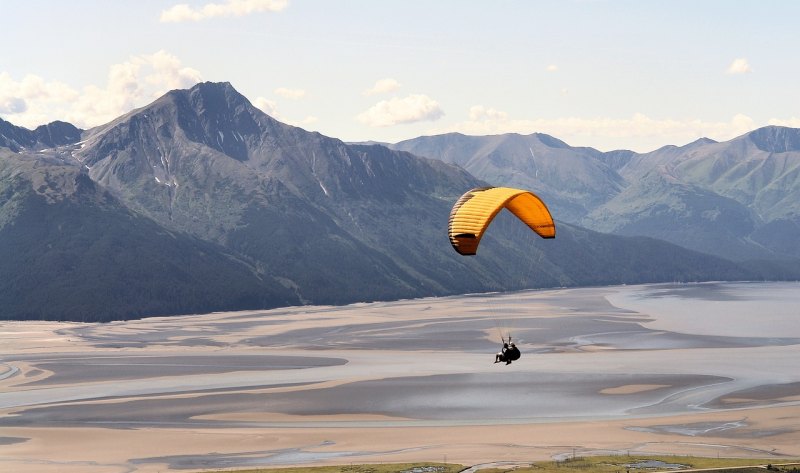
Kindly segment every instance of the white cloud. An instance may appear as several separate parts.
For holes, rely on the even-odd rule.
[[[192,68],[183,67],[178,58],[162,50],[150,55],[133,56],[128,61],[111,66],[105,88],[94,86],[86,86],[67,117],[72,123],[91,125],[105,123],[137,107],[147,104],[172,89],[191,87],[202,79],[200,73]]]
[[[753,72],[753,71],[747,59],[745,58],[737,58],[731,63],[726,71],[729,74],[740,74],[749,73]]]
[[[558,66],[553,64],[546,66],[546,71],[549,72],[554,72],[558,71]]]
[[[161,12],[160,19],[161,22],[172,22],[199,21],[219,17],[241,16],[268,11],[277,12],[282,10],[288,5],[288,0],[227,0],[222,3],[208,3],[201,7],[194,8],[188,4],[177,4],[168,9]]]
[[[657,147],[668,144],[684,144],[702,137],[707,137],[718,140],[727,140],[752,130],[757,126],[753,119],[743,114],[734,115],[729,121],[717,122],[694,119],[654,119],[640,113],[627,118],[596,117],[592,118],[571,117],[547,119],[512,119],[504,112],[481,106],[474,106],[469,109],[468,119],[446,128],[430,130],[431,133],[458,132],[471,135],[488,135],[508,133],[519,133],[526,134],[539,132],[553,135],[574,145],[601,146],[597,143],[632,143],[622,146],[645,151],[649,151]],[[800,119],[795,118],[780,122],[792,126],[800,126]]]
[[[0,76],[0,115],[15,125],[31,128],[59,119],[64,120],[68,106],[73,103],[79,96],[78,92],[63,83],[55,81],[48,82],[38,76],[30,74],[17,81],[4,71]]]
[[[376,81],[373,87],[364,91],[362,95],[368,96],[392,92],[400,88],[401,84],[396,80],[391,78],[387,78]]]
[[[253,105],[271,117],[276,118],[277,116],[277,106],[275,102],[271,100],[267,99],[263,97],[258,97],[253,101]]]
[[[789,127],[796,128],[800,128],[800,118],[796,117],[792,117],[788,119],[776,119],[774,118],[769,120],[768,123],[769,125]]]
[[[25,100],[21,98],[17,97],[5,96],[0,96],[0,114],[13,114],[22,113],[27,110],[27,104]]]
[[[39,76],[28,75],[17,82],[6,73],[0,73],[0,113],[16,125],[32,128],[56,120],[68,121],[80,127],[87,128],[105,123],[137,107],[143,106],[172,89],[190,87],[201,80],[199,71],[183,66],[178,58],[162,50],[150,55],[131,56],[128,61],[110,66],[106,86],[89,85],[77,90],[61,82],[47,81]]]
[[[507,113],[498,111],[492,108],[487,108],[483,106],[472,106],[469,111],[469,120],[473,122],[486,121],[505,121],[509,118]]]
[[[282,115],[278,110],[276,102],[263,97],[258,97],[253,101],[253,105],[271,117],[283,123],[295,126],[299,126],[301,127],[311,125],[319,121],[317,116],[308,116],[299,121],[297,120],[290,119]]]
[[[300,99],[306,96],[306,91],[301,89],[278,88],[274,90],[274,93],[282,97],[289,99]]]
[[[444,116],[444,112],[436,101],[425,95],[416,94],[401,98],[395,98],[382,101],[357,116],[358,121],[372,127],[383,127],[425,121],[434,121]]]
[[[270,116],[274,118],[277,115],[278,107],[274,100],[272,100],[262,97],[258,97],[253,101],[253,105],[254,105],[263,112]]]

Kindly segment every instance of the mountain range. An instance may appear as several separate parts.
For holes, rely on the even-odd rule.
[[[668,146],[649,153],[640,154],[623,150],[604,153],[591,148],[572,147],[557,139],[543,134],[520,135],[514,134],[481,137],[452,134],[417,138],[389,146],[459,165],[477,177],[496,184],[535,189],[562,220],[604,233],[658,238],[691,249],[736,261],[765,260],[797,261],[800,257],[800,129],[771,126],[756,130],[726,142],[701,139],[682,147]]]
[[[545,287],[673,281],[797,278],[800,266],[781,256],[795,255],[794,241],[778,237],[768,226],[796,226],[796,213],[779,210],[797,192],[784,172],[773,171],[774,189],[768,192],[755,188],[739,196],[737,180],[724,172],[702,177],[701,159],[669,147],[649,156],[623,151],[605,154],[590,148],[573,148],[547,135],[480,137],[445,135],[391,145],[353,144],[278,122],[258,109],[228,83],[202,83],[186,90],[175,90],[104,125],[86,131],[59,121],[29,131],[0,119],[0,293],[1,319],[104,321],[151,316],[309,304],[331,304]],[[557,239],[541,241],[505,211],[497,217],[475,257],[463,257],[452,251],[445,231],[451,205],[468,189],[492,184],[533,188],[550,205],[557,222]],[[659,235],[651,232],[662,197],[670,205],[680,201],[704,220],[741,226],[729,239],[733,248],[745,247],[755,258],[737,258],[684,243],[678,227]],[[796,143],[789,132],[782,138],[768,128],[757,143],[778,150],[788,167]],[[684,148],[695,151],[719,144],[704,140]],[[737,161],[733,154],[720,163]],[[777,160],[761,154],[761,161]]]

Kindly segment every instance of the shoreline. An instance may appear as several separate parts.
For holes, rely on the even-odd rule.
[[[436,461],[444,455],[454,463],[475,464],[512,459],[546,460],[576,449],[588,455],[610,451],[743,457],[758,452],[769,457],[800,457],[800,375],[793,364],[800,352],[792,337],[777,341],[751,332],[748,337],[719,336],[692,329],[691,319],[664,320],[670,315],[642,313],[612,304],[607,297],[630,291],[664,291],[669,284],[540,290],[514,293],[368,303],[339,307],[310,307],[143,319],[105,324],[18,322],[2,325],[0,340],[5,349],[0,362],[17,373],[0,378],[0,465],[19,472],[171,471],[242,467],[421,461]],[[508,366],[493,365],[498,320],[511,329],[524,357]],[[730,283],[755,292],[780,290],[780,283]],[[693,295],[718,299],[725,282]]]

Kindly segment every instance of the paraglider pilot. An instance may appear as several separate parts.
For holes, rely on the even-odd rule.
[[[507,365],[519,359],[521,355],[521,352],[511,340],[511,335],[507,343],[503,338],[503,347],[500,352],[496,354],[496,358],[495,363],[501,362],[505,362]]]
[[[502,361],[507,363],[508,365],[506,354],[509,348],[509,347],[508,343],[504,341],[502,350],[496,354],[496,358],[494,363],[497,363]]]

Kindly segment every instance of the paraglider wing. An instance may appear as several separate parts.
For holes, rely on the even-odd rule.
[[[475,255],[481,239],[485,231],[494,218],[502,209],[506,208],[542,238],[555,238],[555,226],[551,215],[543,201],[530,191],[505,187],[486,187],[472,189],[461,196],[455,204],[450,215],[448,233],[451,244],[456,251],[463,255]]]

